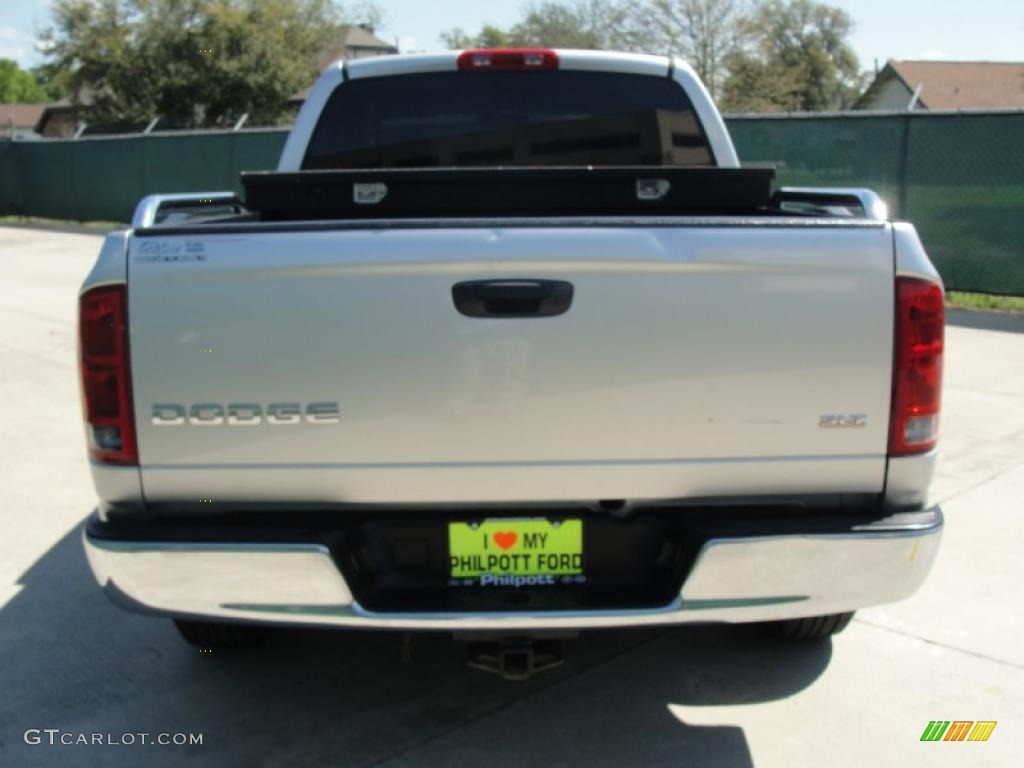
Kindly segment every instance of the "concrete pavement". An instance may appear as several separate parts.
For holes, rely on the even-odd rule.
[[[1024,732],[1024,627],[1021,619],[1024,537],[1020,499],[1024,490],[1024,333],[952,326],[948,330],[943,452],[933,498],[943,503],[948,525],[935,569],[921,592],[901,603],[862,611],[843,635],[809,648],[766,640],[751,626],[595,632],[569,646],[566,666],[524,684],[511,684],[464,667],[459,649],[444,635],[414,636],[410,661],[402,662],[400,635],[302,630],[276,633],[265,647],[234,654],[200,654],[180,641],[169,621],[123,613],[108,603],[93,582],[80,547],[80,526],[94,501],[84,456],[75,371],[75,294],[101,243],[95,236],[0,228],[0,461],[5,489],[0,510],[0,765],[207,765],[246,766],[601,765],[792,766],[1006,766],[1019,764]],[[22,734],[32,728],[78,733],[202,732],[203,746],[25,745]],[[919,737],[930,719],[998,720],[999,724],[987,743],[920,743]]]

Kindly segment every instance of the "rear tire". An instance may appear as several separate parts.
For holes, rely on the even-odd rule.
[[[843,613],[773,622],[768,625],[771,632],[781,638],[797,642],[820,641],[843,631],[854,616],[854,612]]]
[[[202,649],[214,649],[227,650],[248,647],[258,644],[266,637],[266,627],[252,625],[175,619],[174,624],[186,642]]]

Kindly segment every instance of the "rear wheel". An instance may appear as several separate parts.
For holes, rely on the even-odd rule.
[[[174,623],[181,635],[189,644],[204,649],[221,649],[226,650],[253,646],[262,641],[266,634],[266,628],[261,626],[176,619]]]
[[[849,624],[855,612],[844,613],[771,622],[768,626],[772,633],[787,640],[800,641],[812,641],[821,640],[841,632]]]

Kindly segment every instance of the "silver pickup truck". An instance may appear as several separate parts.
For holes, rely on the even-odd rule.
[[[230,192],[149,196],[138,205],[131,228],[109,234],[80,294],[80,351],[85,427],[99,505],[83,532],[88,560],[102,589],[121,606],[173,617],[187,641],[203,646],[248,644],[272,624],[446,631],[477,639],[475,661],[515,678],[558,659],[536,651],[536,638],[588,628],[679,623],[762,622],[792,638],[820,638],[842,630],[856,609],[903,598],[920,586],[936,556],[943,516],[925,497],[936,460],[943,346],[943,288],[912,226],[888,220],[885,205],[868,190],[773,188],[773,169],[741,167],[722,119],[693,70],[679,59],[566,50],[482,50],[340,62],[325,70],[300,112],[275,172],[243,174],[244,200]]]

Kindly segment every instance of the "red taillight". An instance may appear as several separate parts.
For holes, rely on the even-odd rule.
[[[79,356],[82,384],[83,407],[91,458],[97,462],[121,464],[138,464],[138,458],[135,435],[129,362],[126,290],[124,286],[109,286],[90,290],[80,297],[79,332]]]
[[[462,52],[457,59],[458,69],[466,71],[489,70],[556,70],[560,64],[556,51],[545,49],[509,48],[507,49],[473,49]]]
[[[938,437],[944,338],[944,298],[942,289],[934,283],[922,279],[899,277],[896,283],[895,349],[889,454],[897,456],[926,452],[935,446]]]

